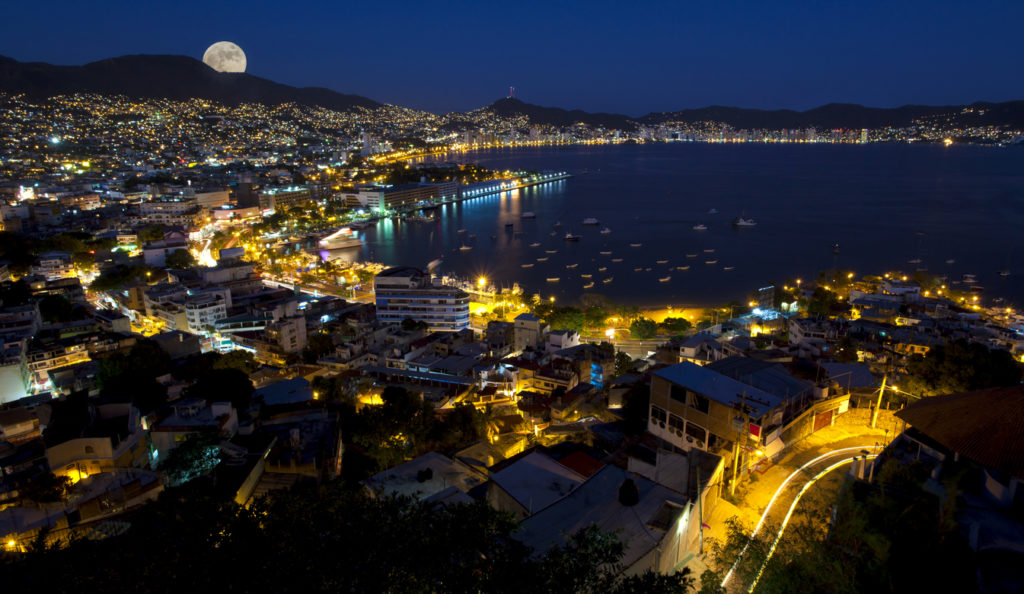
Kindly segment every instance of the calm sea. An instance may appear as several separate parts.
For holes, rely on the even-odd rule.
[[[588,281],[596,283],[590,291],[617,302],[649,306],[707,305],[745,297],[759,287],[799,277],[812,279],[822,269],[843,268],[866,274],[923,268],[958,281],[965,272],[975,274],[987,297],[1003,297],[1011,304],[1024,304],[1024,149],[958,146],[854,145],[723,145],[677,144],[499,149],[448,156],[437,161],[476,162],[497,169],[561,170],[575,175],[565,181],[472,200],[438,209],[438,221],[428,224],[385,222],[363,232],[366,246],[346,256],[419,267],[436,258],[443,259],[442,272],[467,277],[485,276],[507,286],[516,281],[529,291],[567,303],[580,298]],[[737,229],[730,223],[740,214],[756,220],[756,227]],[[566,231],[583,236],[578,243],[564,241]],[[598,218],[600,226],[581,225],[586,217]],[[535,212],[536,219],[521,219],[523,212]],[[702,222],[707,231],[692,229]]]

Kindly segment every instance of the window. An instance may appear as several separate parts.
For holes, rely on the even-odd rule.
[[[693,392],[688,392],[687,394],[688,398],[687,405],[698,411],[706,414],[709,412],[710,404],[709,399]]]
[[[664,427],[667,418],[666,411],[656,406],[651,406],[651,421],[658,424],[662,427]]]
[[[88,454],[95,454],[93,446],[85,446],[85,453]]]
[[[682,387],[675,384],[670,384],[670,397],[674,400],[683,404],[687,404],[687,396],[688,390]]]
[[[673,414],[669,414],[668,422],[670,430],[678,435],[682,436],[684,425],[683,419]]]
[[[707,438],[707,433],[704,428],[687,421],[685,431],[686,435],[702,442],[706,442]]]

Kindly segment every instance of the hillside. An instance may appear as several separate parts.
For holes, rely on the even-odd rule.
[[[297,88],[244,73],[219,73],[192,57],[164,55],[132,55],[108,59],[77,66],[61,66],[42,63],[24,63],[0,55],[0,91],[26,94],[33,97],[42,97],[79,92],[103,94],[119,94],[137,98],[164,98],[178,100],[200,98],[232,105],[248,102],[275,105],[288,102],[319,106],[339,111],[347,111],[355,107],[376,108],[382,104],[364,97],[339,93],[325,88],[313,87]]]

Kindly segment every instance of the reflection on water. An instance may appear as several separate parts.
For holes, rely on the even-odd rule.
[[[567,301],[578,299],[587,284],[614,301],[647,305],[701,304],[741,298],[761,286],[835,267],[867,274],[895,268],[911,272],[920,266],[958,280],[963,273],[975,273],[989,295],[1002,295],[1012,302],[1024,288],[1024,252],[1015,237],[1024,220],[1024,153],[1015,149],[881,145],[653,145],[557,148],[499,149],[457,156],[492,167],[566,170],[577,175],[570,179],[438,207],[433,223],[415,223],[386,220],[362,232],[363,248],[340,251],[337,257],[425,267],[428,261],[442,258],[442,272],[467,277],[485,276],[507,286],[517,281],[529,291]],[[756,219],[757,227],[736,229],[730,222],[741,215]],[[564,241],[566,232],[581,236],[580,242]],[[599,219],[599,226],[581,224],[588,216]],[[1012,274],[1002,279],[997,272],[1009,268]],[[535,213],[535,219],[520,218],[527,210]],[[692,229],[698,223],[708,226],[704,232]]]

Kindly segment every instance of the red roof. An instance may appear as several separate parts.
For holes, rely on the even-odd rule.
[[[895,414],[919,431],[950,450],[972,459],[981,464],[1016,477],[1024,477],[1024,385],[925,398],[911,404]]]
[[[605,464],[582,451],[577,451],[557,461],[562,465],[588,478],[605,466]]]

